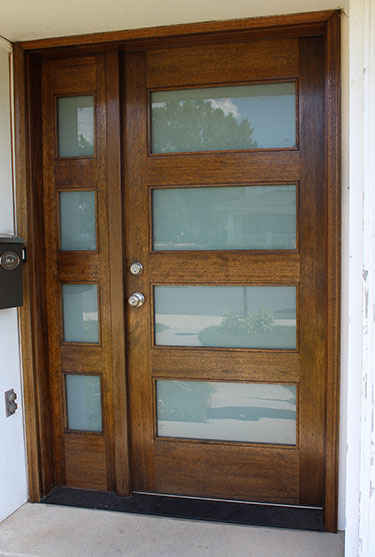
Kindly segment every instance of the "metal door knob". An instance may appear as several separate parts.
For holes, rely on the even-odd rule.
[[[143,294],[139,292],[134,292],[128,299],[128,304],[132,307],[140,307],[144,304],[145,300],[145,298]]]

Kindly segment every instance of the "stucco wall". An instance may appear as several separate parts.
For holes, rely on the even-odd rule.
[[[0,310],[0,520],[10,514],[27,500],[26,468],[23,428],[22,393],[20,370],[17,313],[16,309]],[[9,60],[10,52],[8,43],[0,38],[0,234],[10,234],[14,233],[13,220],[13,201],[11,155],[10,106],[9,81]],[[6,418],[4,392],[12,388],[16,391],[18,398],[18,409],[14,415]]]

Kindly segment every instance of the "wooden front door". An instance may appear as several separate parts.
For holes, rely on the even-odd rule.
[[[326,194],[324,160],[324,46],[322,37],[257,40],[244,43],[180,48],[127,54],[124,66],[124,143],[126,272],[126,296],[141,292],[145,302],[131,299],[127,314],[129,392],[133,491],[202,497],[322,506],[324,495],[324,392],[326,320]],[[130,269],[135,261],[144,267],[140,275],[137,268]]]
[[[142,493],[295,506],[329,509],[329,529],[335,528],[335,376],[337,347],[334,326],[338,321],[336,287],[338,227],[332,130],[335,121],[326,108],[333,105],[332,66],[324,23],[314,27],[286,28],[280,37],[273,29],[258,33],[202,35],[196,45],[192,38],[164,39],[163,48],[153,40],[39,54],[29,73],[34,83],[30,95],[38,109],[29,114],[36,143],[31,142],[37,185],[33,202],[38,209],[35,223],[45,254],[39,295],[45,309],[48,341],[48,379],[39,392],[44,417],[50,407],[52,416],[41,424],[40,458],[48,460],[50,437],[53,441],[53,464],[43,478],[46,487],[58,486],[116,493],[121,496]],[[39,335],[45,334],[42,317]]]

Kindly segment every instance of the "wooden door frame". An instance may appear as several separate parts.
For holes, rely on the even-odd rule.
[[[105,51],[107,70],[107,99],[116,96],[119,82],[118,51],[196,44],[204,44],[256,38],[324,34],[326,45],[326,118],[325,134],[328,238],[327,253],[327,322],[326,421],[325,529],[336,532],[337,525],[339,392],[340,322],[341,206],[340,69],[340,10],[227,21],[188,24],[21,42],[14,45],[15,158],[16,184],[17,234],[26,238],[27,256],[24,277],[24,305],[19,311],[24,393],[25,422],[30,502],[37,502],[55,486],[48,390],[48,354],[46,327],[46,306],[43,265],[44,255],[41,186],[42,170],[40,112],[40,66],[41,56],[72,51],[76,53]],[[123,253],[121,208],[118,202],[121,184],[121,157],[118,129],[108,130],[110,166],[109,181],[109,211],[112,224],[110,234],[111,256],[111,302],[123,304],[122,266],[118,253]],[[118,494],[125,495],[130,492],[130,475],[122,473],[128,462],[125,385],[120,379],[125,373],[125,346],[117,341],[113,364],[119,388],[115,389],[115,410],[117,414],[115,442],[115,461]],[[119,335],[124,334],[123,312],[113,312],[112,327]],[[108,110],[118,111],[113,102]]]

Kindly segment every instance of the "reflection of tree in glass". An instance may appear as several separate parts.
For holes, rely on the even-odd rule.
[[[225,215],[221,212],[217,211],[216,207],[228,199],[227,188],[177,188],[166,191],[156,191],[156,195],[161,195],[161,197],[155,197],[153,203],[154,217],[158,227],[156,236],[159,249],[173,249],[177,247],[181,249],[209,249],[211,245],[216,246],[221,243],[223,245],[227,243],[227,232]],[[233,192],[233,200],[237,193]],[[210,226],[205,225],[209,220]]]
[[[171,101],[165,102],[162,106],[158,105],[152,108],[152,130],[153,152],[169,152],[199,151],[212,150],[242,149],[257,148],[257,143],[252,138],[253,129],[246,118],[239,123],[231,112],[227,113],[220,107],[214,108],[210,100],[201,100]]]
[[[92,205],[91,200],[88,202],[81,199],[79,205],[79,215],[80,233],[91,236],[93,228],[93,209]]]
[[[207,422],[207,410],[211,407],[210,400],[212,395],[216,390],[214,386],[204,382],[182,381],[164,381],[162,389],[162,393],[158,392],[157,396],[158,402],[158,420],[190,422],[198,422],[203,423]]]
[[[82,133],[80,133],[78,139],[78,144],[81,150],[80,156],[83,156],[88,155],[88,156],[92,155],[93,148],[93,144],[88,141]]]
[[[101,407],[100,394],[100,383],[96,376],[92,377],[88,376],[86,380],[86,417],[88,426],[93,430],[101,431],[101,418],[100,411]]]

